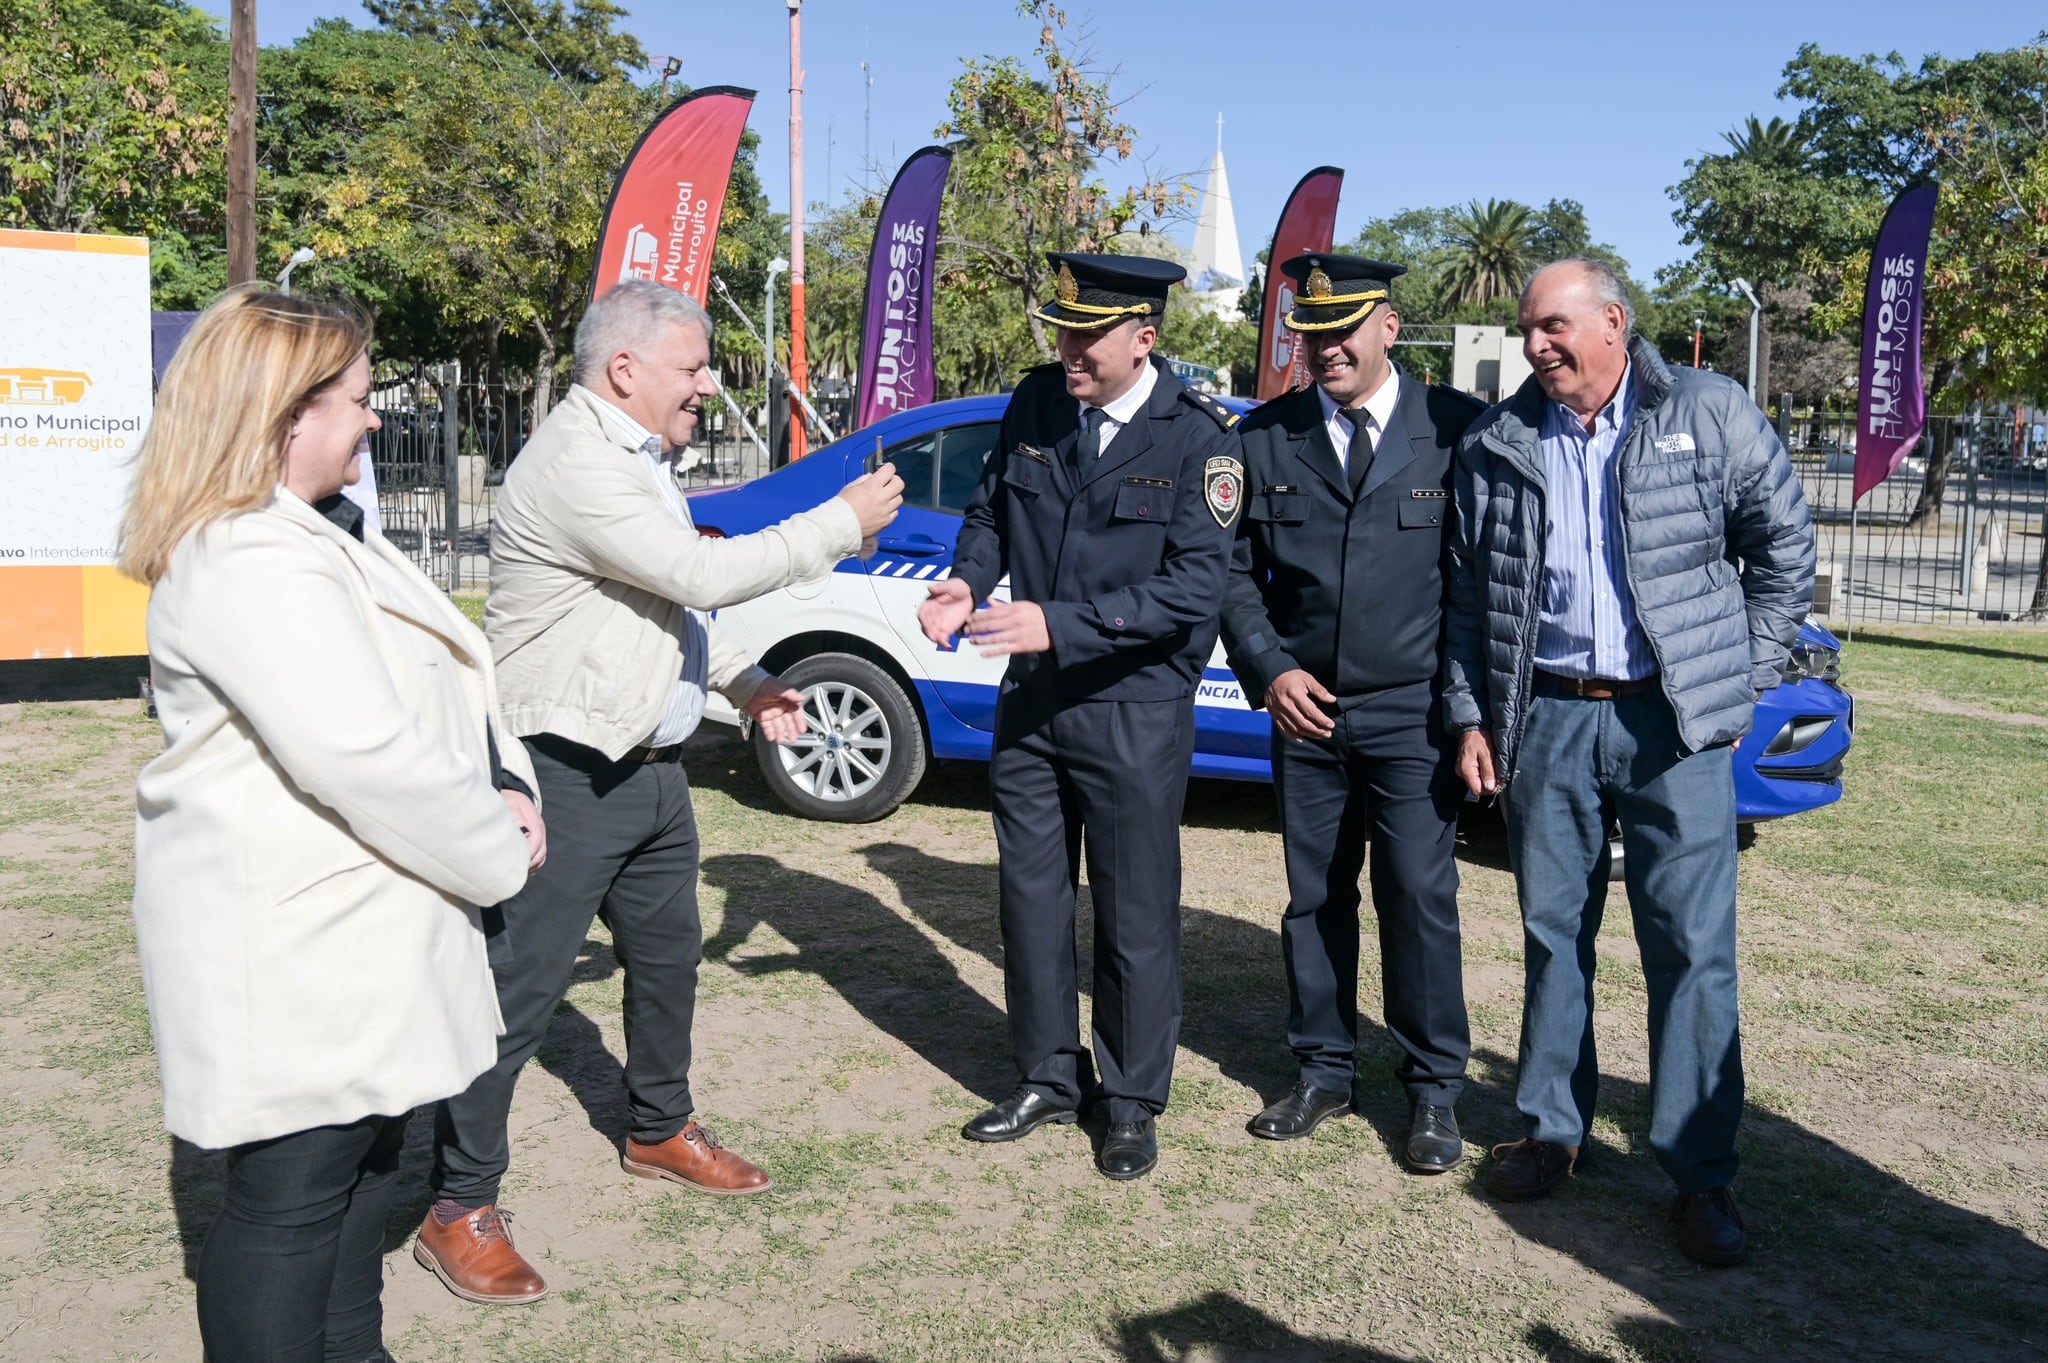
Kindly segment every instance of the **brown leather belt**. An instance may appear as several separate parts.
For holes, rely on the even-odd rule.
[[[1644,693],[1656,689],[1659,685],[1657,675],[1633,680],[1567,677],[1537,669],[1534,673],[1534,688],[1538,694],[1594,700],[1607,700]]]
[[[634,763],[655,764],[679,759],[682,752],[682,745],[674,744],[661,747],[639,746],[630,749],[619,758],[620,763]]]

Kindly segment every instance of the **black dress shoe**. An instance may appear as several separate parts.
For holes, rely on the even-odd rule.
[[[1564,1178],[1575,1171],[1579,1160],[1567,1146],[1529,1138],[1494,1147],[1491,1153],[1496,1161],[1486,1180],[1487,1190],[1502,1201],[1525,1201],[1545,1196]]]
[[[1150,1172],[1158,1163],[1158,1155],[1155,1123],[1150,1117],[1138,1122],[1113,1122],[1108,1127],[1103,1144],[1097,1156],[1097,1167],[1106,1177],[1119,1181],[1136,1179]]]
[[[1426,1174],[1443,1173],[1455,1167],[1463,1158],[1463,1144],[1453,1110],[1450,1106],[1419,1104],[1413,1113],[1408,1137],[1404,1150],[1404,1163],[1411,1172]]]
[[[1060,1105],[1031,1090],[1021,1088],[1010,1097],[995,1105],[964,1125],[961,1132],[965,1138],[983,1142],[1005,1142],[1021,1138],[1042,1125],[1050,1123],[1073,1123],[1078,1119],[1074,1110]]]
[[[1747,1254],[1746,1229],[1730,1189],[1724,1186],[1706,1191],[1681,1195],[1673,1207],[1672,1218],[1676,1223],[1679,1247],[1688,1257],[1701,1264],[1712,1266],[1732,1266],[1743,1261]]]
[[[1291,1140],[1308,1136],[1325,1120],[1352,1110],[1352,1098],[1350,1092],[1318,1088],[1305,1082],[1298,1082],[1286,1096],[1264,1109],[1248,1126],[1252,1134],[1270,1140]]]

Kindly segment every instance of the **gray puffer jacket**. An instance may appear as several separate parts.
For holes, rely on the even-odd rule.
[[[1620,504],[1628,583],[1685,743],[1694,751],[1738,738],[1751,728],[1755,695],[1776,684],[1812,598],[1816,555],[1809,508],[1789,458],[1763,414],[1736,383],[1721,375],[1667,367],[1652,347],[1638,337],[1629,346],[1638,401],[1619,455]],[[1533,376],[1515,394],[1477,419],[1461,441],[1452,475],[1455,513],[1446,636],[1445,723],[1454,733],[1484,726],[1493,737],[1498,772],[1511,776],[1531,690],[1533,648],[1542,598],[1545,544],[1545,465],[1539,438],[1546,396]]]

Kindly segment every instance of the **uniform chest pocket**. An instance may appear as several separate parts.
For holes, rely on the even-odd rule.
[[[1253,521],[1292,525],[1304,523],[1309,512],[1310,500],[1309,494],[1293,489],[1269,489],[1260,491],[1251,498],[1247,510],[1247,517]]]
[[[1013,454],[1006,464],[1002,480],[1007,486],[1021,493],[1034,497],[1041,493],[1050,480],[1050,465],[1035,458]]]
[[[1402,499],[1398,508],[1398,524],[1401,529],[1417,529],[1442,527],[1449,499],[1440,495],[1426,498],[1410,497]]]
[[[1111,520],[1146,523],[1164,523],[1171,519],[1174,494],[1174,480],[1143,477],[1127,477],[1118,485],[1113,504]]]

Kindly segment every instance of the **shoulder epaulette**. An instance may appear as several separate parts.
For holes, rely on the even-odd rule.
[[[1488,409],[1489,404],[1462,390],[1443,384],[1432,384],[1431,391],[1453,398],[1470,407],[1474,415],[1481,413]]]
[[[1214,397],[1191,388],[1183,388],[1181,397],[1216,422],[1220,428],[1227,431],[1238,422],[1239,416],[1232,412]]]

